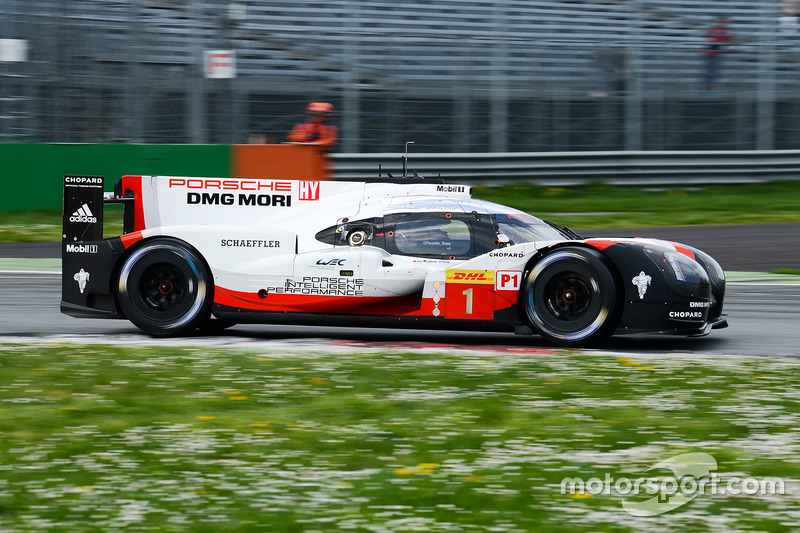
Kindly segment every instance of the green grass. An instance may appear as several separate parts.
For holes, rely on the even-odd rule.
[[[800,275],[800,270],[794,269],[784,268],[780,268],[782,269],[776,269],[772,272],[776,274],[791,275]]]
[[[28,212],[6,212],[0,213],[0,242],[56,242],[61,241],[61,235],[62,215],[60,211],[42,209]],[[104,238],[121,235],[122,231],[122,211],[120,206],[106,206],[104,213]]]
[[[788,531],[796,524],[797,494],[762,496],[701,495],[682,508],[654,518],[633,518],[622,511],[619,495],[562,495],[559,484],[564,477],[653,476],[648,467],[681,453],[704,452],[717,458],[720,475],[798,477],[797,451],[800,447],[800,361],[670,354],[669,358],[635,359],[602,354],[540,349],[506,351],[454,350],[444,353],[349,347],[326,354],[293,349],[272,352],[179,347],[141,348],[42,344],[34,346],[0,345],[3,378],[0,392],[0,530],[5,531],[370,531]]]
[[[787,181],[759,184],[719,185],[704,187],[680,188],[668,187],[660,188],[618,187],[601,184],[564,188],[554,187],[512,186],[475,188],[472,196],[511,206],[574,228],[613,228],[721,224],[800,222],[800,181]]]
[[[617,228],[689,225],[800,222],[800,180],[760,184],[722,185],[685,188],[662,188],[620,187],[598,184],[567,188],[530,186],[474,187],[474,197],[511,206],[574,228]],[[0,214],[0,242],[53,242],[61,239],[61,212],[43,210],[34,212],[13,212]],[[117,206],[106,208],[105,237],[121,234],[122,222],[121,209]]]
[[[566,188],[532,186],[474,187],[474,197],[508,205],[573,228],[621,228],[689,225],[800,222],[800,180],[760,184],[723,185],[704,187],[678,188],[661,188],[621,187],[598,184]],[[0,214],[0,242],[51,242],[61,240],[61,212],[43,210],[34,212],[13,212]],[[105,237],[120,235],[122,226],[122,214],[119,206],[106,207]]]

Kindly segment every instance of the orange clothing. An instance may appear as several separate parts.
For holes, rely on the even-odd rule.
[[[307,143],[329,148],[336,143],[338,136],[338,129],[334,126],[324,124],[320,122],[305,122],[307,123],[296,124],[287,136],[288,142]]]

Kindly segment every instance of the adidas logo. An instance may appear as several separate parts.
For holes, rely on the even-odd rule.
[[[69,222],[84,223],[97,223],[97,218],[93,214],[89,207],[85,202],[82,206],[69,217]]]

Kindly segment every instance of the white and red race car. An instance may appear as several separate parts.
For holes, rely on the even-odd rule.
[[[508,331],[524,334],[536,333],[562,346],[586,343],[616,333],[659,333],[701,335],[728,324],[721,314],[725,287],[723,270],[710,256],[692,247],[659,240],[605,238],[585,240],[571,231],[512,208],[471,198],[471,187],[415,178],[351,182],[151,176],[123,176],[111,193],[104,193],[101,176],[65,176],[62,312],[77,317],[126,318],[152,336],[182,335],[198,328],[222,328],[236,323],[345,325]],[[103,240],[103,203],[124,203],[124,235]]]

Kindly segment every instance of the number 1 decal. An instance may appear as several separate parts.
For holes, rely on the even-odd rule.
[[[470,288],[463,291],[462,294],[466,296],[465,310],[465,314],[469,315],[473,314],[473,288]]]

